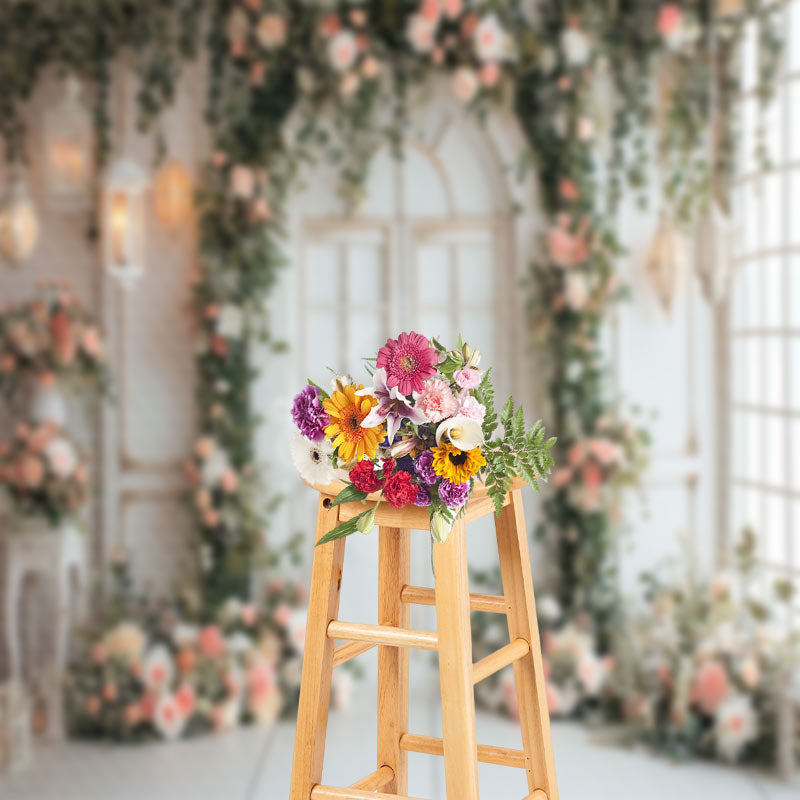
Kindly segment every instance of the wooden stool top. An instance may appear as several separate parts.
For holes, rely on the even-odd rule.
[[[377,506],[375,524],[379,526],[428,530],[430,525],[430,516],[428,508],[409,505],[397,510],[384,500],[379,501],[380,491],[368,495],[364,502],[356,501],[340,504],[338,519],[340,523],[351,519],[371,507]],[[466,512],[461,519],[466,523],[476,520],[494,512],[494,505],[483,482],[476,481],[469,499]],[[348,485],[339,480],[325,485],[314,484],[304,480],[305,483],[325,496],[325,502],[332,500]],[[509,503],[510,494],[526,485],[522,478],[517,477],[513,479],[509,492],[504,501],[504,506]]]

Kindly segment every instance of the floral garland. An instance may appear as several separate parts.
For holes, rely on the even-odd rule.
[[[67,726],[75,736],[132,741],[160,738],[169,740],[245,724],[271,722],[283,714],[292,714],[299,695],[301,659],[305,631],[304,588],[279,579],[270,582],[259,605],[228,597],[213,617],[198,625],[198,608],[190,596],[168,603],[132,596],[127,562],[123,560],[113,564],[115,584],[108,615],[102,624],[85,632],[84,652],[71,664],[66,683]]]
[[[171,0],[143,13],[129,4],[109,14],[81,0],[61,4],[54,10],[18,0],[0,10],[0,43],[9,57],[1,62],[3,134],[12,155],[21,151],[19,101],[31,92],[42,66],[54,61],[93,81],[98,88],[95,115],[100,158],[109,150],[108,89],[112,60],[126,47],[141,81],[139,105],[143,125],[153,121],[173,95],[182,60],[196,49],[199,16],[209,15],[209,118],[215,147],[200,190],[201,271],[195,278],[193,310],[202,343],[197,361],[200,442],[211,441],[235,476],[224,488],[193,497],[200,543],[198,566],[207,607],[211,610],[231,594],[246,594],[251,559],[263,543],[267,517],[255,502],[253,432],[259,420],[249,404],[249,387],[256,374],[248,359],[249,345],[268,330],[267,298],[282,262],[283,211],[293,179],[304,162],[322,153],[339,164],[347,204],[357,204],[370,157],[386,137],[400,149],[407,124],[410,92],[435,72],[446,77],[466,106],[483,118],[492,103],[510,98],[530,148],[527,161],[537,170],[544,208],[551,221],[544,256],[532,267],[530,317],[535,343],[548,367],[546,420],[562,437],[555,457],[561,466],[575,444],[594,458],[616,444],[626,450],[644,441],[637,431],[627,441],[607,433],[630,430],[616,421],[605,388],[597,338],[606,311],[623,293],[612,273],[619,247],[600,214],[611,210],[624,182],[639,186],[644,182],[643,156],[649,155],[643,131],[657,115],[664,131],[655,154],[661,167],[663,193],[678,218],[691,219],[713,176],[729,174],[735,124],[736,52],[746,21],[754,20],[766,45],[779,41],[774,14],[753,0],[655,2],[601,4],[580,0],[567,4],[546,0],[529,9],[518,3],[425,0],[421,2],[337,3],[323,10],[295,0]],[[599,476],[632,474],[637,457],[615,470],[572,464],[571,480],[548,497],[541,533],[557,550],[564,608],[587,610],[604,625],[614,611],[608,571],[611,532],[609,494],[586,508]],[[727,123],[709,159],[706,143],[714,90]],[[766,96],[775,71],[777,46],[760,47],[759,94]],[[646,83],[669,64],[674,84],[654,99]],[[599,172],[596,152],[610,138],[609,170]],[[285,124],[294,110],[300,124],[289,138]],[[616,109],[600,87],[602,83],[622,100]]]
[[[786,580],[777,580],[766,593],[755,593],[757,543],[752,531],[745,531],[736,550],[737,562],[735,571],[718,573],[710,580],[694,578],[689,555],[677,574],[644,573],[645,602],[630,613],[628,626],[617,634],[613,656],[600,653],[589,616],[572,617],[565,625],[562,608],[551,595],[538,598],[549,711],[557,717],[582,717],[613,724],[613,738],[626,743],[640,741],[675,758],[700,757],[767,765],[775,764],[777,721],[776,690],[800,663],[800,638],[781,624],[799,587]],[[515,683],[500,677],[479,687],[477,699],[487,706],[518,717]],[[475,650],[478,657],[497,648],[507,634],[495,620],[480,620]],[[481,582],[490,582],[490,576],[480,575]]]

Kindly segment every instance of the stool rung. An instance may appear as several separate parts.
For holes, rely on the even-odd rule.
[[[374,645],[385,645],[399,647],[411,647],[423,649],[434,650],[438,649],[438,635],[432,632],[405,629],[389,626],[373,625],[345,622],[334,620],[329,623],[327,630],[327,637],[333,639],[343,639],[351,641],[369,642]]]
[[[371,791],[378,791],[382,789],[394,779],[395,773],[393,769],[387,765],[383,765],[377,770],[359,781],[352,784],[349,788],[351,789]]]
[[[531,647],[526,639],[518,638],[473,665],[473,684],[477,683],[516,661],[528,654]]]
[[[379,793],[366,790],[348,789],[320,785],[316,785],[312,790],[310,796],[311,800],[420,800],[420,798],[414,798],[402,795]]]
[[[522,751],[506,748],[484,745],[477,745],[477,759],[482,762],[525,769],[526,765],[526,754]],[[401,750],[443,756],[444,752],[443,739],[413,734],[402,734],[399,744]]]
[[[477,593],[470,593],[470,608],[474,610],[492,613],[504,614],[508,611],[504,597]],[[435,606],[435,593],[433,589],[415,586],[405,585],[401,592],[401,601],[407,603]]]
[[[335,667],[345,663],[355,657],[374,648],[376,645],[369,642],[358,642],[352,641],[334,648],[333,666]]]

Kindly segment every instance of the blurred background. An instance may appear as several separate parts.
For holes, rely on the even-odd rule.
[[[797,589],[800,560],[800,236],[792,215],[800,196],[800,2],[653,2],[300,2],[296,0],[66,0],[53,4],[0,1],[0,189],[0,798],[287,798],[317,498],[299,479],[290,455],[291,401],[309,378],[324,385],[338,372],[365,380],[363,360],[401,331],[416,330],[454,347],[459,334],[482,353],[501,402],[510,394],[559,438],[549,485],[525,498],[562,797],[797,797],[800,763],[800,688]],[[376,656],[371,652],[335,672],[324,781],[345,787],[375,769]],[[377,622],[377,535],[348,540],[340,617]],[[477,687],[479,742],[519,747],[515,688],[507,669]],[[440,737],[438,673],[428,654],[411,653],[411,730]],[[473,591],[500,591],[492,523],[482,519],[469,538]],[[411,754],[410,793],[444,800],[441,759]],[[525,796],[524,774],[481,764],[481,791],[488,800]],[[508,630],[473,613],[475,659],[507,642]],[[429,538],[422,532],[412,545],[412,582],[431,586]],[[411,627],[435,630],[434,609],[414,607]]]

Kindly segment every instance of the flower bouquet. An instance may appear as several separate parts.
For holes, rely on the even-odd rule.
[[[104,390],[108,382],[105,345],[95,319],[76,296],[54,285],[44,296],[28,302],[7,305],[0,315],[0,392],[9,397],[23,385],[26,378],[35,377],[45,383],[57,377],[70,381],[84,380]]]
[[[513,478],[520,477],[536,488],[554,465],[549,451],[556,439],[547,439],[541,420],[527,431],[522,410],[509,398],[499,415],[495,412],[491,370],[480,371],[481,353],[459,339],[458,348],[451,350],[413,331],[388,340],[374,359],[365,359],[373,384],[368,388],[347,376],[334,378],[330,394],[312,381],[294,398],[291,414],[298,430],[292,446],[293,459],[303,479],[322,486],[340,477],[347,483],[334,499],[334,504],[364,500],[373,493],[397,509],[409,504],[430,508],[430,530],[434,541],[445,542],[455,521],[465,512],[477,478],[481,478],[499,514]],[[375,506],[334,528],[318,541],[318,545],[356,532],[370,533],[374,525]]]
[[[0,443],[0,489],[5,489],[10,496],[15,509],[23,514],[42,514],[54,525],[83,506],[88,501],[88,467],[78,448],[63,430],[52,421],[36,426],[21,423],[17,424],[12,441]]]

